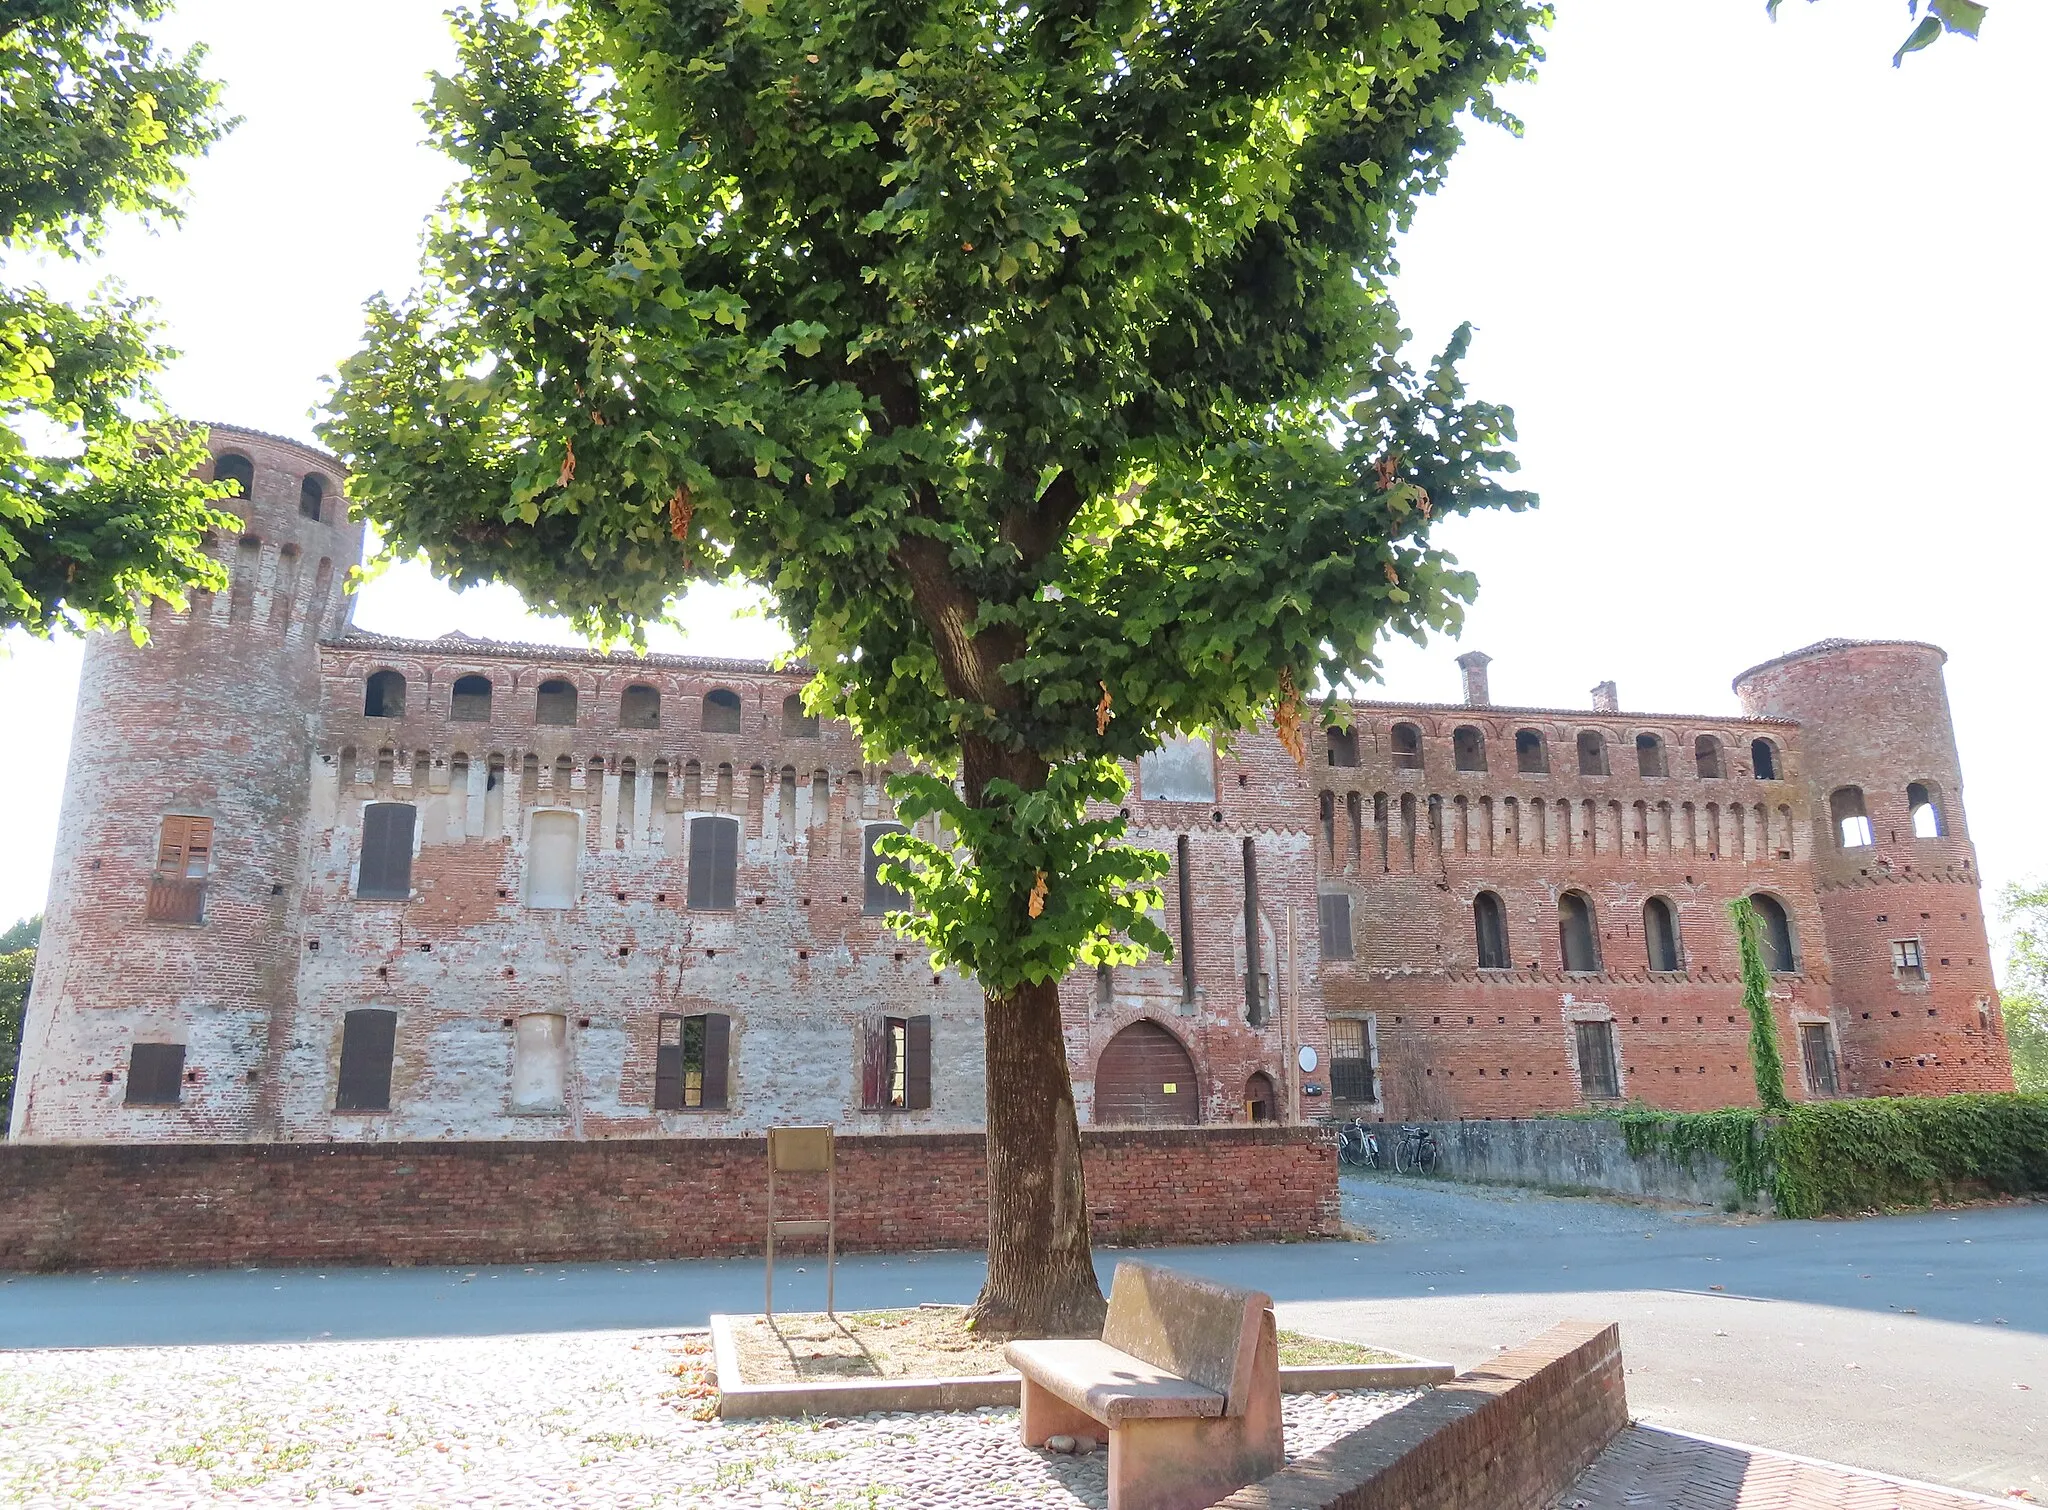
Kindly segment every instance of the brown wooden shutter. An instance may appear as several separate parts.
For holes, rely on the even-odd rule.
[[[125,1096],[126,1103],[133,1105],[174,1105],[180,1102],[186,1045],[137,1042],[132,1047]]]
[[[412,853],[416,810],[410,803],[372,803],[364,809],[362,843],[357,892],[357,898],[402,900],[410,897]]]
[[[890,1064],[890,1046],[887,1019],[870,1017],[862,1026],[862,1105],[864,1110],[874,1111],[886,1109]]]
[[[661,1014],[658,1019],[654,1106],[658,1110],[676,1110],[682,1108],[683,1044],[683,1018],[676,1014]]]
[[[911,1109],[928,1109],[931,1104],[931,1065],[932,1019],[927,1015],[908,1017],[906,1025],[906,1108]]]
[[[336,1111],[388,1111],[395,1038],[396,1012],[384,1009],[357,1009],[345,1015]]]
[[[713,1013],[704,1016],[702,1084],[701,1104],[706,1109],[722,1110],[727,1108],[730,1043],[730,1020],[728,1015]]]

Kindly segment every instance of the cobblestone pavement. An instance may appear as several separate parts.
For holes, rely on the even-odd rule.
[[[839,1421],[700,1421],[688,1381],[700,1377],[709,1346],[700,1334],[581,1333],[506,1338],[0,1353],[0,1506],[339,1505],[357,1507],[729,1507],[733,1510],[910,1510],[914,1507],[1106,1506],[1106,1453],[1061,1458],[1020,1445],[1015,1410],[861,1416]],[[1413,1397],[1411,1392],[1288,1396],[1283,1406],[1290,1456],[1311,1452]]]
[[[1624,1431],[1552,1510],[1970,1510],[1998,1502],[1977,1496],[1833,1465],[1637,1425]]]

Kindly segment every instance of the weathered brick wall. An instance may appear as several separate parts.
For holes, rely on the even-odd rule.
[[[1629,1421],[1618,1326],[1569,1320],[1260,1482],[1228,1496],[1215,1510],[1547,1510]]]
[[[45,1141],[552,1139],[742,1136],[794,1120],[867,1133],[972,1130],[985,1108],[980,993],[862,912],[864,825],[892,817],[883,781],[844,725],[786,727],[783,706],[804,678],[752,663],[347,634],[342,580],[361,545],[333,487],[319,522],[298,513],[302,477],[340,475],[331,456],[224,426],[212,441],[256,463],[246,539],[219,542],[236,587],[154,620],[148,648],[100,636],[88,652],[12,1133]],[[1244,1120],[1251,1086],[1269,1082],[1283,1117],[1333,1111],[1391,1118],[1509,1117],[1582,1105],[1573,1023],[1591,1016],[1614,1023],[1624,1096],[1679,1110],[1753,1101],[1728,900],[1769,891],[1790,913],[1801,967],[1774,982],[1789,1093],[1808,1095],[1799,1026],[1831,1024],[1849,1095],[2010,1088],[1940,663],[1933,647],[1828,644],[1744,673],[1745,719],[1359,703],[1351,709],[1357,764],[1333,766],[1320,740],[1305,771],[1261,728],[1213,758],[1213,791],[1152,792],[1141,772],[1126,806],[1135,841],[1188,856],[1193,923],[1184,927],[1173,872],[1162,919],[1181,957],[1063,983],[1064,1027],[1080,1117],[1092,1120],[1099,1065],[1119,1034],[1148,1019],[1181,1041],[1202,1122]],[[650,1103],[658,1016],[712,1011],[732,1018],[730,1104],[720,1111],[656,1112]],[[878,1114],[862,1109],[859,1059],[866,1022],[881,1014],[932,1018],[932,1106]],[[202,928],[143,920],[159,822],[169,812],[213,817],[216,849]],[[334,1111],[344,1014],[366,1006],[397,1012],[391,1109],[371,1114]],[[409,801],[419,816],[410,900],[355,898],[364,806]],[[741,823],[736,910],[686,908],[688,821],[709,812]],[[526,906],[531,824],[542,809],[575,814],[582,834],[574,908]],[[512,1104],[515,1023],[531,1012],[560,1015],[566,1042],[564,1097],[545,1111]],[[1331,1015],[1367,1021],[1378,1062],[1374,1102],[1339,1108],[1328,1098]],[[124,1105],[130,1048],[148,1039],[185,1044],[187,1080],[178,1106]],[[1585,891],[1597,914],[1602,969],[1564,972],[1556,915],[1565,888]],[[1245,842],[1256,851],[1267,1022],[1246,1021]],[[1848,781],[1863,786],[1878,843],[1851,855],[1834,844],[1827,793]],[[1503,899],[1512,968],[1478,969],[1471,907],[1482,889]],[[1642,909],[1653,895],[1675,910],[1683,969],[1649,970]],[[1321,958],[1318,893],[1349,896],[1355,958]],[[1909,780],[1938,789],[1947,832],[1915,839],[1904,801]],[[406,678],[402,715],[368,716],[365,679],[387,669]],[[557,676],[577,689],[573,723],[538,722],[537,687]],[[455,718],[453,686],[465,674],[493,683],[487,717]],[[739,729],[706,732],[702,708],[714,688],[739,696]],[[1929,980],[1894,976],[1890,940],[1920,939]],[[654,728],[624,718],[623,693],[639,685],[660,697]],[[1581,773],[1576,741],[1590,731],[1604,740],[1607,774]],[[1720,742],[1721,774],[1700,775],[1693,751],[1702,735]],[[1760,780],[1749,759],[1754,739],[1771,740],[1778,770]],[[1544,770],[1521,769],[1519,732],[1541,737]],[[1662,742],[1662,774],[1638,768],[1641,736]],[[1413,770],[1392,749],[1402,724],[1420,735]],[[1460,728],[1481,742],[1483,770],[1456,756]]]
[[[37,977],[26,1020],[13,1132],[44,1138],[259,1137],[275,1118],[275,1053],[293,1017],[303,829],[322,638],[346,622],[345,574],[360,558],[362,529],[345,514],[339,464],[324,452],[258,433],[215,426],[209,446],[249,458],[254,474],[249,497],[224,505],[243,520],[243,534],[215,540],[211,550],[231,571],[229,590],[194,596],[186,613],[155,604],[145,647],[118,633],[94,634],[86,648]],[[147,920],[145,912],[165,814],[211,817],[214,846],[201,926]],[[183,1106],[122,1108],[129,1049],[136,1040],[185,1043],[187,1068],[201,1077]],[[321,519],[302,516],[299,494],[309,474],[324,483]]]
[[[1862,1095],[1918,1095],[2011,1089],[2010,1053],[2004,1040],[1980,888],[1962,795],[1962,776],[1942,674],[1945,652],[1925,644],[1829,642],[1751,669],[1735,683],[1747,708],[1801,719],[1808,768],[1802,824],[1809,832],[1828,953],[1835,966],[1836,1021],[1851,1089]],[[1849,786],[1860,788],[1874,843],[1845,848],[1830,808],[1831,793]],[[1942,818],[1939,836],[1916,836],[1906,790],[1914,782],[1929,788]],[[1925,961],[1925,980],[1903,977],[1892,969],[1891,941],[1918,939]]]
[[[765,1144],[758,1139],[667,1139],[322,1144],[0,1145],[0,1269],[185,1267],[247,1263],[481,1263],[726,1256],[759,1252],[765,1221]],[[1082,1135],[1093,1230],[1098,1244],[1169,1244],[1302,1239],[1336,1234],[1337,1182],[1332,1151],[1298,1128],[1093,1130]],[[838,1142],[840,1243],[846,1252],[975,1247],[985,1241],[984,1143],[978,1133],[845,1137]],[[823,1183],[786,1180],[777,1199],[784,1214],[823,1214]]]

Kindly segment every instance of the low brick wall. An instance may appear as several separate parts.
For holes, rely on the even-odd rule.
[[[1617,1325],[1570,1320],[1254,1485],[1227,1497],[1216,1510],[1546,1510],[1629,1422]]]
[[[1730,1209],[1741,1203],[1740,1192],[1720,1159],[1700,1154],[1690,1167],[1656,1154],[1638,1160],[1628,1151],[1624,1129],[1611,1119],[1542,1117],[1428,1122],[1441,1150],[1436,1175],[1454,1180],[1584,1189]],[[1387,1133],[1382,1133],[1382,1147],[1393,1148]]]
[[[578,1142],[315,1143],[0,1146],[0,1269],[131,1268],[277,1263],[437,1264],[737,1256],[760,1252],[765,1224],[765,1142],[758,1139],[639,1139]],[[1306,1128],[1245,1128],[1084,1131],[1083,1145],[1094,1237],[1102,1244],[1149,1245],[1304,1239],[1338,1234],[1335,1158]],[[979,1133],[849,1137],[838,1140],[839,1233],[842,1251],[972,1248],[986,1241],[985,1147]],[[823,1214],[823,1183],[785,1177],[777,1193],[785,1215]]]

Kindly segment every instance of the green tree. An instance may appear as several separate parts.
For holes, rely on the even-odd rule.
[[[0,628],[17,624],[37,634],[102,625],[136,625],[136,606],[154,597],[181,603],[187,586],[222,587],[226,579],[203,545],[207,531],[239,527],[212,503],[222,490],[195,477],[206,456],[202,435],[168,421],[152,379],[174,353],[158,343],[145,306],[108,285],[75,307],[32,285],[0,281]],[[166,13],[169,0],[47,0],[41,4],[0,3],[0,256],[38,252],[79,259],[95,251],[112,214],[175,222],[185,162],[204,151],[232,125],[219,112],[218,87],[200,74],[201,49],[174,56],[156,46],[143,28]]]
[[[2008,884],[2000,896],[2005,919],[2014,932],[2007,957],[2006,983],[2001,993],[2003,1022],[2017,1090],[2048,1094],[2048,882],[2032,885]]]
[[[6,1137],[11,1111],[11,1102],[18,1069],[26,999],[32,980],[36,950],[33,946],[0,951],[0,1138]]]
[[[1790,1104],[1784,1089],[1784,1070],[1777,1039],[1777,1028],[1771,1003],[1770,974],[1764,962],[1761,937],[1763,920],[1747,896],[1733,899],[1727,907],[1737,933],[1744,1006],[1751,1023],[1749,1047],[1759,1104],[1767,1114],[1788,1111]]]
[[[22,919],[0,934],[0,954],[8,954],[23,949],[32,949],[38,946],[43,923],[43,915],[39,914]]]
[[[1310,692],[1373,675],[1380,636],[1454,629],[1475,585],[1429,538],[1444,516],[1534,501],[1503,486],[1512,416],[1467,396],[1455,370],[1469,333],[1417,372],[1386,291],[1395,237],[1446,171],[1467,117],[1510,125],[1492,90],[1533,69],[1542,5],[1484,0],[571,0],[460,14],[461,69],[433,84],[429,130],[461,174],[429,238],[421,291],[370,307],[366,348],[344,365],[324,437],[351,460],[351,493],[386,538],[460,584],[500,578],[599,637],[636,637],[689,582],[739,577],[764,586],[811,671],[810,706],[851,719],[873,754],[903,752],[931,773],[895,784],[901,816],[941,813],[958,849],[894,840],[889,872],[916,904],[893,921],[985,990],[990,1274],[974,1315],[990,1329],[1085,1332],[1101,1318],[1057,985],[1076,962],[1128,959],[1169,944],[1145,916],[1164,858],[1123,844],[1121,767],[1178,731],[1242,731],[1266,717],[1304,760]]]

